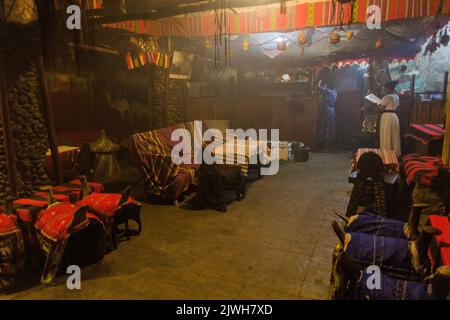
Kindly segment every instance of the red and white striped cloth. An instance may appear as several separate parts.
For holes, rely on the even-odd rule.
[[[373,152],[380,156],[383,162],[386,174],[399,173],[399,162],[395,151],[382,149],[366,148],[359,148],[353,157],[350,172],[355,172],[357,169],[357,164],[361,156],[365,153],[369,152]]]

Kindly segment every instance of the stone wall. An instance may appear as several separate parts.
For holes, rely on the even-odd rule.
[[[34,0],[3,0],[3,5],[6,13],[9,13],[8,22],[13,22],[17,23],[26,24],[34,21],[38,19],[38,14]]]
[[[17,25],[8,29],[7,47],[5,56],[7,95],[11,116],[11,124],[17,159],[16,164],[19,174],[19,195],[30,195],[36,186],[50,184],[46,171],[46,154],[48,147],[48,141],[46,127],[40,108],[41,101],[35,54],[38,47],[37,43],[23,35],[25,31],[28,36],[32,34],[28,28],[25,30]],[[6,158],[0,157],[0,200],[11,191],[6,174]]]

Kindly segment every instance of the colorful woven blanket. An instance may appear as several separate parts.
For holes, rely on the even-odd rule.
[[[365,153],[369,152],[373,152],[380,156],[383,162],[386,174],[399,173],[399,164],[397,156],[395,152],[396,151],[380,149],[366,148],[359,148],[353,157],[350,171],[351,173],[357,170],[357,164],[361,156]]]
[[[425,124],[421,125],[417,124],[413,124],[409,126],[411,130],[410,133],[406,134],[407,137],[411,137],[425,144],[429,143],[430,141],[437,140],[443,140],[445,135],[444,125],[440,124]]]
[[[190,122],[148,132],[135,134],[131,138],[130,153],[130,157],[134,165],[144,173],[148,190],[154,195],[169,199],[176,199],[183,193],[188,190],[191,185],[197,184],[196,171],[200,165],[192,164],[185,164],[177,165],[172,160],[172,149],[181,142],[171,140],[172,133],[177,129],[185,129],[185,133],[190,135],[183,138],[181,143],[185,143],[186,150],[189,150],[192,157],[196,156],[194,145],[194,137],[202,137],[202,132],[194,132],[200,130],[194,126],[194,122]],[[203,141],[199,141],[200,145],[203,146]],[[193,158],[191,163],[194,163]]]
[[[98,216],[105,226],[105,244],[107,253],[115,248],[114,239],[116,230],[114,230],[116,219],[121,217],[115,217],[119,214],[125,214],[127,210],[133,210],[138,206],[140,212],[140,206],[132,197],[128,197],[128,199],[121,203],[122,195],[120,194],[93,193],[76,203],[79,206],[88,206],[90,212]]]
[[[409,184],[417,183],[423,186],[427,187],[431,187],[435,186],[439,184],[439,173],[441,169],[445,167],[441,159],[436,157],[426,156],[415,154],[411,154],[406,156],[402,160],[402,164],[406,177],[408,185]]]
[[[95,260],[91,263],[99,262],[103,259],[104,251],[104,227],[102,222],[94,215],[88,212],[88,206],[81,207],[66,203],[60,203],[52,206],[41,212],[35,225],[37,237],[42,251],[46,259],[41,279],[42,283],[47,284],[51,282],[56,275],[61,265],[66,249],[67,244],[71,236],[88,228],[98,226],[95,230],[97,235],[97,243],[90,243],[91,248],[77,248],[80,250],[85,250],[92,249],[96,251]]]

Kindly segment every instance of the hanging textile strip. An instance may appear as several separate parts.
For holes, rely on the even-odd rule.
[[[87,0],[86,3],[86,9],[91,10],[95,9],[99,9],[103,8],[103,0]]]
[[[342,5],[332,0],[317,0],[298,3],[286,3],[287,12],[292,12],[290,17],[280,12],[279,4],[237,9],[237,12],[230,12],[230,33],[234,35],[276,31],[283,32],[310,27],[323,27],[340,24],[339,15],[342,9],[343,18],[342,22],[347,23],[352,19],[354,23],[367,23],[367,8],[375,1],[363,0],[356,0],[353,7],[349,4]],[[103,25],[112,29],[124,29],[136,33],[159,36],[213,37],[215,28],[211,26],[214,20],[214,11],[205,11],[207,12],[172,17],[156,20],[125,21]],[[382,22],[430,16],[434,16],[439,10],[439,1],[398,0],[393,2],[384,0],[379,2],[382,13]],[[441,12],[445,14],[450,12],[450,0],[444,0]],[[333,16],[333,3],[335,3],[335,11]],[[248,23],[255,20],[255,23]]]
[[[126,53],[125,59],[128,70],[132,70],[149,64],[154,64],[158,66],[167,69],[170,65],[170,58],[167,53],[153,52],[142,52],[138,54]]]

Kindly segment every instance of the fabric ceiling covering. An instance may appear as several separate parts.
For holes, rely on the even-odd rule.
[[[279,4],[236,9],[235,12],[230,12],[231,23],[230,30],[232,35],[237,35],[267,32],[283,32],[312,27],[320,27],[340,24],[339,16],[342,6],[344,14],[343,19],[344,24],[349,23],[351,12],[351,4],[342,5],[333,0],[304,0],[299,2],[297,1],[287,2],[287,14],[281,14]],[[115,29],[123,29],[135,33],[159,36],[209,37],[214,35],[215,27],[213,10],[204,12],[153,20],[122,21],[122,22],[106,24],[105,27]],[[437,15],[439,8],[440,0],[355,0],[352,23],[365,23],[368,5],[377,4],[382,8],[382,22]],[[442,13],[450,13],[450,0],[443,0]],[[335,13],[332,18],[333,2],[337,3]]]

